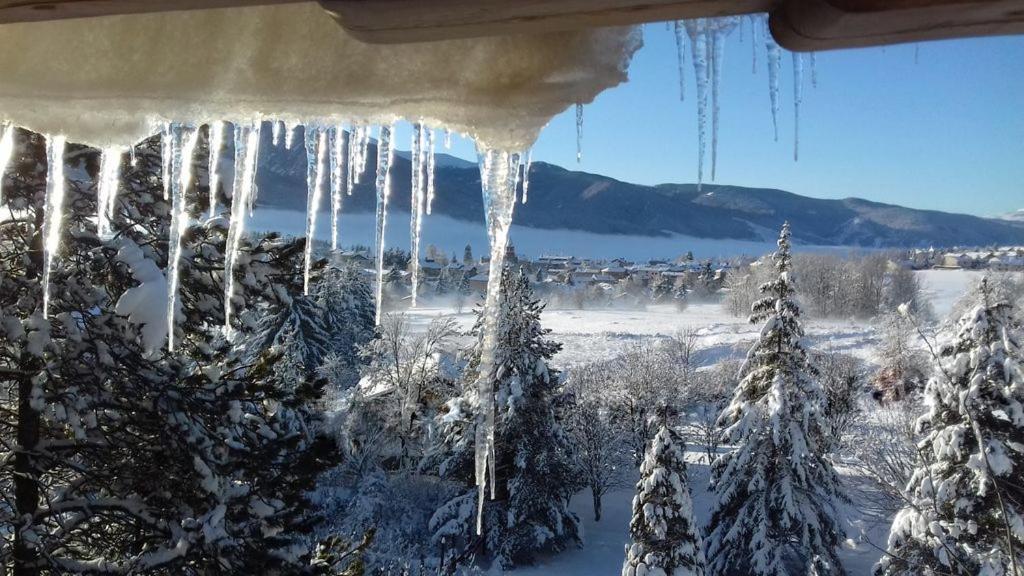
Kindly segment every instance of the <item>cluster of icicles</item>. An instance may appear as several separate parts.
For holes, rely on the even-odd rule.
[[[481,398],[493,397],[492,378],[497,336],[500,281],[517,192],[522,189],[522,202],[527,201],[530,154],[480,147],[478,151],[485,216],[491,252],[482,338],[482,354],[477,387]],[[318,215],[324,192],[330,187],[331,249],[337,249],[343,196],[350,195],[366,169],[372,126],[304,126],[304,141],[307,160],[307,204],[304,290],[308,293]],[[165,199],[172,204],[167,271],[168,295],[167,303],[168,349],[173,351],[182,236],[189,225],[190,209],[187,202],[199,132],[198,126],[170,123],[164,126],[162,136],[162,172]],[[255,179],[262,121],[233,125],[234,166],[225,261],[225,331],[229,334],[233,312],[232,299],[235,289],[234,271],[247,217],[252,215],[257,193]],[[435,130],[419,124],[413,126],[411,220],[413,306],[419,281],[419,242],[424,213],[430,214],[434,196]],[[60,244],[66,187],[63,162],[66,139],[60,136],[46,136],[48,167],[43,224],[44,252],[43,303],[44,315],[49,315],[50,275]],[[380,322],[383,279],[384,242],[390,186],[390,169],[394,159],[393,125],[377,128],[376,203],[376,320]],[[97,229],[102,238],[110,238],[123,153],[134,153],[133,149],[110,148],[101,150],[101,164],[97,187]],[[494,493],[495,419],[493,403],[482,402],[477,429],[476,473],[483,507],[488,480]],[[209,125],[209,149],[210,217],[218,216],[217,192],[221,176],[219,164],[226,142],[227,123],[215,122]],[[0,138],[0,170],[6,167],[12,152],[14,127],[6,125]],[[272,143],[279,146],[282,132],[286,132],[284,146],[291,148],[296,130],[274,122]],[[450,146],[450,133],[445,132],[445,145]]]
[[[756,73],[758,65],[758,45],[763,35],[767,64],[770,106],[775,141],[779,141],[778,116],[780,108],[780,81],[782,50],[769,33],[766,15],[761,14],[682,20],[666,23],[674,31],[677,48],[680,100],[685,100],[686,90],[686,46],[690,45],[691,57],[695,77],[698,124],[698,159],[697,182],[699,191],[704,179],[704,162],[707,146],[707,128],[709,112],[711,117],[711,181],[716,179],[720,107],[719,97],[726,39],[733,32],[738,30],[743,41],[744,22],[749,22],[752,51],[752,72]],[[803,78],[803,54],[792,52],[794,124],[793,159],[799,160],[799,125]],[[576,158],[579,163],[582,158],[582,139],[584,119],[584,107],[578,102],[575,107],[576,121]],[[817,87],[816,56],[813,52],[809,54],[812,86]]]
[[[682,20],[674,22],[674,28],[678,57],[680,98],[685,100],[685,66],[686,44],[690,46],[695,79],[698,121],[698,190],[703,182],[709,107],[711,119],[711,180],[716,178],[720,106],[720,89],[726,39],[734,30],[739,30],[742,38],[744,20],[750,23],[752,54],[752,71],[756,74],[759,37],[763,37],[766,54],[771,114],[775,140],[778,141],[778,123],[780,87],[781,49],[768,31],[766,15],[756,15]],[[803,63],[801,54],[793,51],[792,56],[794,91],[794,142],[793,153],[794,161],[799,158],[799,119],[802,100],[802,77]],[[812,82],[816,85],[815,55],[811,52]]]

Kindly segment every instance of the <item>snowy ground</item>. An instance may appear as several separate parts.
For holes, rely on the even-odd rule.
[[[701,363],[712,363],[729,356],[742,356],[759,328],[728,314],[717,304],[694,304],[682,312],[670,307],[652,307],[646,310],[546,310],[541,321],[564,346],[554,363],[561,367],[614,357],[629,343],[651,338],[665,338],[688,327],[698,331]],[[620,574],[634,488],[630,485],[611,492],[604,497],[604,518],[594,523],[589,492],[578,494],[573,502],[574,509],[583,521],[585,532],[585,546],[543,560],[538,566],[516,569],[515,575],[603,576]],[[867,507],[855,500],[847,508],[849,541],[841,554],[847,572],[853,576],[869,574],[880,553],[876,546],[884,546],[890,518],[877,516]],[[809,320],[805,325],[811,348],[836,350],[871,361],[878,343],[874,328],[867,322]],[[983,273],[971,271],[934,270],[919,272],[927,296],[939,318],[945,318],[957,300]],[[696,451],[701,447],[693,447],[690,454],[689,478],[697,515],[702,524],[709,519],[711,502],[707,492],[708,468]],[[413,325],[425,326],[432,317],[454,315],[462,328],[469,329],[474,317],[469,310],[456,314],[449,308],[422,308],[408,312]],[[849,490],[855,494],[864,487],[857,477],[843,474]]]

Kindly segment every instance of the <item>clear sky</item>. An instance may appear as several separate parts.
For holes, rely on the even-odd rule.
[[[800,160],[793,162],[793,85],[791,55],[783,53],[779,142],[773,141],[763,42],[758,45],[756,74],[752,73],[750,30],[745,26],[743,43],[737,30],[729,37],[723,69],[718,183],[783,189],[804,195],[827,198],[859,197],[914,207],[992,216],[1024,208],[1024,36],[947,41],[822,53],[817,54],[817,88],[811,86],[811,68],[805,55],[803,101],[800,118]],[[687,100],[680,103],[674,36],[663,24],[650,24],[644,28],[644,47],[633,57],[629,82],[602,93],[585,111],[582,164],[576,164],[575,113],[570,109],[550,122],[534,148],[534,159],[639,183],[695,182],[697,152],[695,91],[692,64],[687,60]],[[473,151],[464,141],[452,151],[467,158]]]

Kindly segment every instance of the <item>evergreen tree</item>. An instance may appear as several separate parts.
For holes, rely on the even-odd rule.
[[[660,574],[676,576],[705,576],[705,564],[700,533],[695,523],[692,501],[687,483],[683,440],[669,427],[663,423],[649,446],[640,469],[640,479],[636,485],[637,493],[633,500],[630,527],[630,543],[626,545],[626,557],[621,576],[639,576]]]
[[[472,251],[471,245],[467,244],[464,249],[463,264],[466,268],[472,267],[475,263]]]
[[[40,229],[43,220],[42,143],[39,136],[19,132],[13,172],[4,189],[4,203],[25,217],[7,222],[0,232],[0,324],[5,333],[0,345],[0,422],[0,491],[7,500],[0,508],[0,531],[13,539],[13,550],[0,543],[0,560],[17,574],[198,574],[305,573],[319,570],[305,536],[315,519],[304,496],[332,453],[328,440],[314,433],[318,419],[312,407],[320,392],[315,382],[281,382],[270,373],[279,351],[269,351],[250,363],[222,335],[223,253],[226,230],[218,218],[199,223],[185,232],[175,354],[165,350],[167,229],[171,205],[163,199],[157,138],[140,144],[137,168],[125,164],[112,240],[97,236],[95,185],[69,178],[60,234],[61,244],[51,274],[50,318],[42,316]],[[240,286],[236,297],[259,306],[268,305],[301,281],[301,250],[276,250],[271,242],[247,241],[236,273],[248,280]],[[95,151],[72,146],[62,160],[94,176],[99,171]],[[193,217],[200,216],[206,196],[197,171],[192,194]],[[244,337],[252,326],[239,314],[234,327]]]
[[[724,440],[736,447],[718,457],[712,465],[713,513],[707,534],[705,554],[712,574],[776,575],[839,574],[844,573],[835,552],[842,534],[834,501],[839,497],[839,480],[825,451],[825,435],[830,428],[825,415],[825,395],[802,344],[803,334],[792,277],[788,222],[782,229],[773,259],[778,277],[760,287],[764,297],[752,307],[751,322],[764,322],[758,342],[751,348],[741,372],[742,378],[731,401],[719,418]]]
[[[437,466],[442,477],[462,483],[466,489],[439,509],[431,520],[435,542],[460,558],[476,552],[498,560],[504,568],[531,561],[536,553],[543,551],[559,551],[580,540],[579,521],[567,506],[575,484],[569,442],[555,414],[553,403],[559,373],[547,364],[562,346],[546,337],[550,331],[541,327],[540,320],[543,305],[534,297],[525,273],[506,268],[501,276],[503,285],[494,373],[494,397],[482,400],[496,404],[496,438],[494,499],[485,503],[482,536],[476,533],[476,511],[477,491],[473,477],[475,416],[480,406],[475,384],[480,356],[482,317],[478,318],[475,333],[478,337],[465,378],[464,394],[449,403],[448,412],[442,419],[445,440],[427,464]]]
[[[297,295],[286,298],[281,303],[263,307],[263,313],[252,337],[247,339],[246,347],[250,359],[258,357],[263,351],[287,343],[289,351],[274,368],[289,376],[302,379],[311,378],[318,374],[328,377],[331,384],[339,388],[348,388],[357,382],[360,362],[358,350],[372,339],[374,332],[374,309],[373,296],[368,285],[353,267],[332,264],[318,270],[309,296]]]
[[[1007,576],[1024,574],[1024,491],[1020,479],[1024,464],[1024,371],[1021,328],[1011,304],[995,296],[986,281],[978,289],[976,305],[959,319],[953,340],[939,348],[936,373],[925,386],[926,414],[918,421],[919,431],[926,435],[919,445],[921,460],[907,486],[908,503],[893,521],[886,554],[875,571],[885,576],[934,575],[966,575]]]

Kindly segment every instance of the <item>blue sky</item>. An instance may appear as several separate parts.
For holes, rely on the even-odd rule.
[[[773,141],[763,45],[759,45],[757,73],[752,75],[751,41],[746,27],[742,44],[737,31],[729,38],[723,71],[718,183],[784,189],[804,195],[827,198],[859,197],[914,207],[990,216],[1024,208],[1024,36],[920,43],[916,64],[914,44],[817,54],[818,87],[812,88],[809,62],[805,59],[799,162],[793,162],[793,88],[791,55],[784,53],[779,142]],[[628,83],[606,91],[585,108],[583,163],[575,164],[575,115],[571,109],[555,118],[543,132],[534,149],[534,159],[643,184],[696,181],[697,152],[695,95],[692,65],[687,61],[687,100],[679,102],[674,35],[661,23],[644,27],[645,45],[633,59]],[[452,151],[468,158],[472,153],[469,143],[461,142]]]

